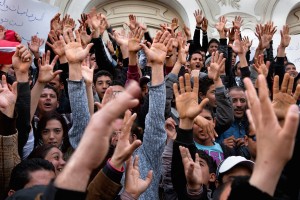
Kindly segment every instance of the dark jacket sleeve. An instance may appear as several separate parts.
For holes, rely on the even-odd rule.
[[[115,71],[112,63],[109,59],[104,48],[103,42],[101,37],[97,38],[93,38],[92,41],[94,45],[95,51],[95,55],[97,64],[99,68],[99,70],[105,70],[109,72],[115,77]]]
[[[203,33],[202,36],[202,47],[205,52],[206,53],[208,49],[208,39],[207,32],[201,32]]]
[[[22,158],[23,151],[23,147],[24,147],[28,139],[29,133],[31,129],[30,116],[30,102],[31,98],[30,93],[30,87],[29,82],[26,82],[22,83],[18,83],[17,88],[18,95],[17,96],[16,107],[16,111],[18,115],[16,122],[16,127],[18,131],[18,151],[21,158]]]
[[[195,50],[200,50],[201,46],[200,41],[200,29],[196,27],[194,33],[193,39]]]
[[[186,184],[187,184],[185,175],[184,171],[184,167],[182,161],[181,155],[180,153],[179,146],[183,146],[189,149],[191,155],[193,159],[195,158],[196,148],[193,141],[193,136],[192,129],[188,130],[185,130],[178,128],[177,132],[177,136],[176,139],[173,144],[172,166],[171,172],[172,182],[174,188],[178,196],[178,200],[185,200],[187,199],[187,195]]]

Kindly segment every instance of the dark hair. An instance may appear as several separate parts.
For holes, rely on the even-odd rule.
[[[134,122],[131,129],[131,135],[134,135],[132,134],[136,135],[137,139],[141,140],[142,142],[143,140],[143,129],[139,126],[138,125],[136,122]]]
[[[229,88],[229,92],[233,90],[241,91],[245,92],[245,89],[243,87],[237,86],[233,86]]]
[[[204,151],[199,149],[198,148],[197,152],[200,158],[206,161],[207,164],[209,168],[209,173],[215,173],[217,169],[217,165],[213,158]]]
[[[215,43],[217,43],[219,45],[220,44],[219,40],[215,39],[217,38],[213,38],[209,41],[208,46],[209,48],[210,44]]]
[[[110,85],[115,86],[120,86],[125,87],[125,85],[119,80],[113,80],[112,84]]]
[[[40,143],[42,139],[42,132],[45,128],[49,120],[57,120],[61,123],[63,131],[63,138],[62,145],[60,148],[63,153],[65,153],[68,149],[70,146],[70,144],[68,134],[68,127],[66,122],[62,115],[61,115],[55,111],[53,112],[47,113],[42,117],[38,123],[37,128],[37,129],[34,133],[35,140],[34,141],[34,146],[42,145]]]
[[[216,117],[214,111],[213,112],[213,107],[208,104],[207,103],[203,109],[204,110],[206,110],[211,113],[212,118],[214,119]]]
[[[202,54],[201,54],[200,50],[196,50],[192,52],[191,52],[189,56],[188,57],[188,61],[191,61],[192,56],[195,54],[200,54],[202,58]]]
[[[284,70],[288,65],[292,65],[295,66],[295,64],[291,62],[287,62],[284,66]]]
[[[208,91],[210,86],[214,84],[214,81],[207,76],[204,77],[199,79],[199,93],[200,91],[202,95],[206,95]]]
[[[28,159],[34,158],[38,158],[45,159],[45,158],[49,151],[53,148],[58,148],[54,145],[50,144],[44,144],[40,146],[38,146],[34,149],[33,150],[29,155],[27,158]]]
[[[106,76],[110,77],[111,81],[113,81],[113,77],[111,73],[105,70],[101,70],[99,71],[94,75],[93,79],[93,83],[96,84],[97,79],[102,76]]]
[[[45,89],[50,89],[54,91],[57,97],[57,101],[59,98],[59,93],[57,89],[51,85],[47,84],[46,84],[44,88]]]
[[[29,182],[31,178],[30,173],[33,172],[40,170],[44,170],[53,171],[55,174],[55,170],[54,167],[52,163],[46,160],[39,158],[31,158],[33,159],[28,159],[24,160],[15,166],[12,171],[11,174],[9,185],[9,189],[15,190],[16,191],[24,188],[25,185]]]

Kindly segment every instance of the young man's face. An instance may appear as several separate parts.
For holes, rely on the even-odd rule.
[[[49,88],[44,88],[42,93],[39,99],[38,106],[39,111],[43,113],[55,111],[59,105],[58,100],[58,98],[54,90],[53,90]]]
[[[217,51],[218,49],[218,44],[213,42],[213,43],[210,44],[208,48],[209,55],[212,55],[212,53]]]
[[[104,95],[106,90],[112,83],[112,81],[110,77],[108,76],[103,76],[105,75],[98,77],[95,84],[95,88],[98,95],[101,99],[102,99]]]
[[[247,106],[247,102],[245,92],[241,90],[236,90],[234,89],[229,92],[230,97],[231,95],[232,101],[234,112],[234,117],[237,118],[242,118],[245,114],[245,113]]]
[[[297,77],[298,73],[296,68],[295,65],[290,64],[285,67],[285,72],[288,73],[289,73],[289,75],[293,77]]]
[[[201,99],[208,98],[209,100],[209,102],[208,102],[211,107],[214,107],[218,106],[216,105],[215,90],[215,86],[213,83],[209,88],[206,94],[207,95],[202,95],[201,93],[200,97]]]
[[[203,58],[201,54],[199,53],[194,53],[193,55],[192,53],[191,59],[189,63],[190,63],[190,68],[191,70],[198,69],[200,70],[203,66]]]

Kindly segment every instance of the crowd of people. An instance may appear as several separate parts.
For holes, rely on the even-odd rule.
[[[43,39],[33,36],[27,46],[22,44],[19,34],[0,25],[0,41],[16,42],[16,50],[10,58],[0,60],[1,79],[0,92],[0,199],[107,199],[192,200],[233,199],[270,199],[291,200],[298,199],[300,184],[298,180],[300,146],[298,137],[300,81],[295,65],[289,61],[285,51],[291,41],[287,24],[280,29],[281,40],[274,58],[272,40],[277,28],[272,22],[257,25],[255,31],[259,42],[253,59],[249,59],[252,42],[241,30],[243,19],[237,15],[232,22],[232,27],[227,27],[226,16],[221,16],[215,26],[220,38],[208,38],[208,21],[199,9],[194,12],[196,24],[192,38],[191,29],[184,25],[179,32],[178,19],[174,18],[170,24],[160,24],[161,30],[151,36],[146,25],[137,21],[136,16],[130,15],[126,22],[129,32],[113,30],[104,14],[98,13],[94,7],[89,13],[82,13],[79,28],[75,28],[75,20],[68,15],[62,17],[58,12],[50,22],[50,30],[45,46],[45,52],[40,53],[40,48],[44,43]],[[105,42],[102,35],[107,31],[110,41]]]

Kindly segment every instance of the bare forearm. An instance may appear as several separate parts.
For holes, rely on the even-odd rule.
[[[37,107],[40,96],[46,84],[44,83],[36,82],[36,83],[31,91],[31,97],[30,114],[30,121],[32,121],[33,117]]]
[[[151,82],[152,86],[158,85],[162,83],[164,81],[163,66],[162,64],[153,64],[151,65],[152,71],[152,78]]]
[[[90,85],[86,84],[86,90],[88,102],[88,104],[90,115],[93,115],[94,113],[94,102],[93,93],[93,89],[91,83]]]
[[[69,63],[69,80],[74,81],[80,81],[82,78],[81,66],[80,63]]]

